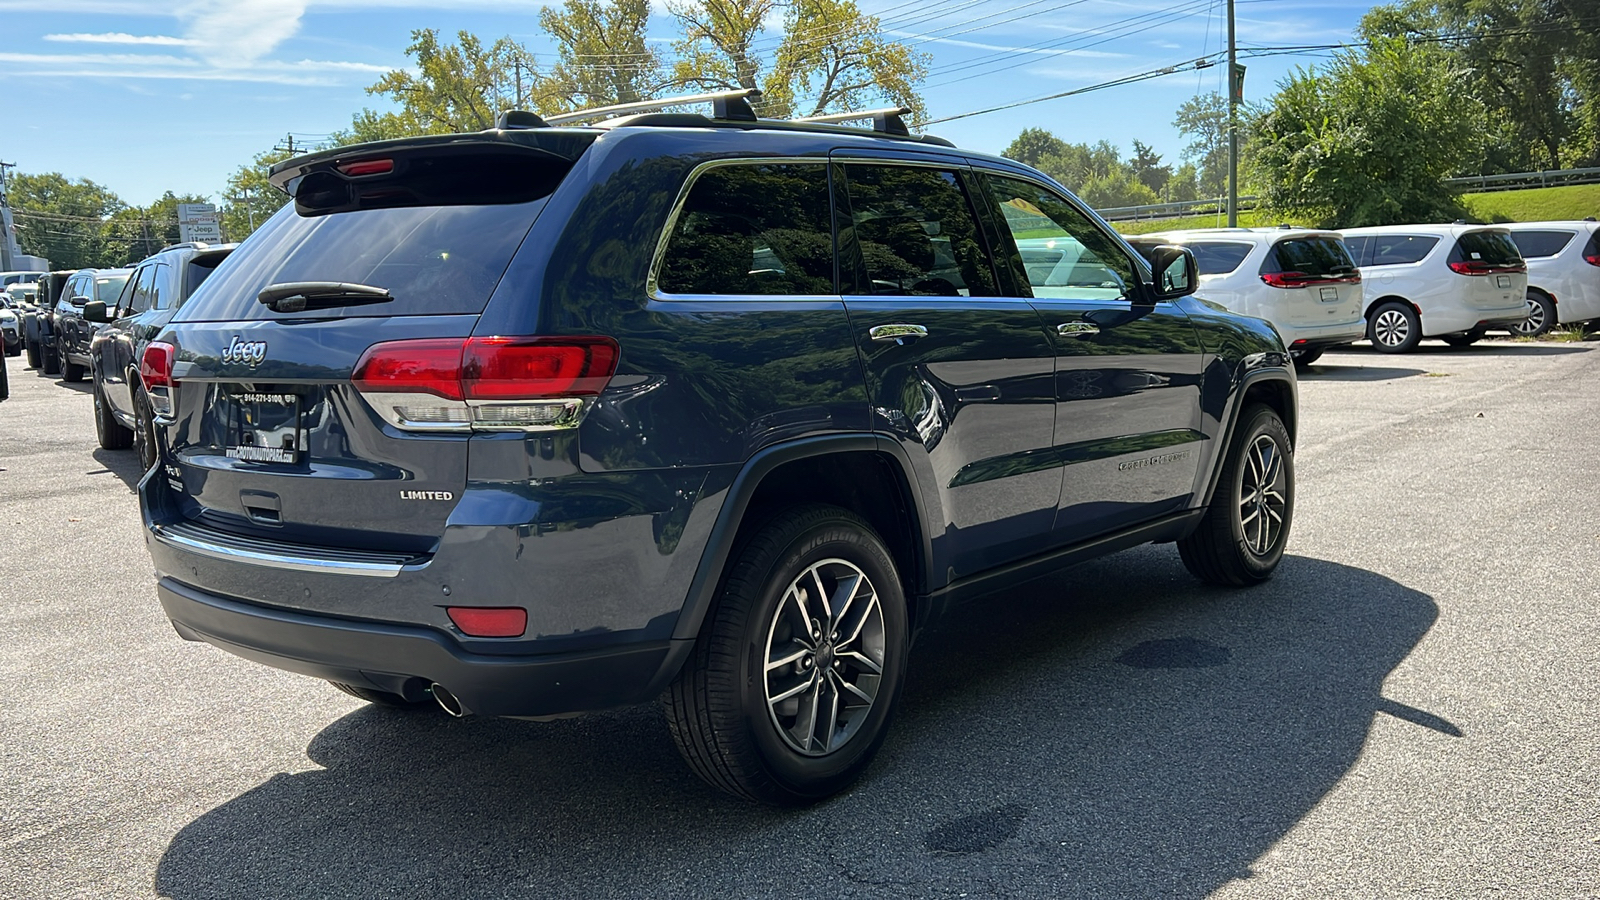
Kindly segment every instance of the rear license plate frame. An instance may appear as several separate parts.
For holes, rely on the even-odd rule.
[[[302,420],[303,403],[299,394],[280,391],[240,391],[229,392],[232,415],[224,453],[231,458],[247,462],[293,464],[299,462],[306,443]]]
[[[1508,289],[1512,287],[1512,281],[1509,275],[1496,275],[1496,284],[1498,289]]]
[[[1319,289],[1319,298],[1321,302],[1337,302],[1339,299],[1339,293],[1337,288],[1325,286]]]

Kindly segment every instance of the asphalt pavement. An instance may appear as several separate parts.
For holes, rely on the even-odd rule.
[[[0,898],[891,897],[1600,897],[1600,637],[1600,515],[1594,499],[1600,428],[1600,345],[1487,342],[1463,351],[1432,344],[1398,358],[1362,349],[1327,354],[1302,380],[1297,509],[1287,557],[1273,581],[1248,591],[1203,588],[1185,573],[1172,546],[1139,547],[964,607],[917,645],[902,709],[879,759],[853,791],[808,810],[773,810],[727,798],[700,784],[680,762],[653,705],[543,724],[374,709],[327,686],[178,639],[158,607],[131,486],[139,475],[133,452],[96,449],[88,391],[36,375],[8,357],[13,396],[0,407],[0,681]]]

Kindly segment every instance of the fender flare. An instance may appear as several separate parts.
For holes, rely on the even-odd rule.
[[[1219,431],[1225,438],[1220,444],[1210,471],[1200,508],[1208,507],[1212,500],[1225,464],[1226,454],[1230,448],[1236,431],[1244,397],[1250,387],[1258,383],[1281,382],[1290,386],[1295,408],[1285,426],[1290,431],[1291,440],[1297,444],[1298,432],[1298,402],[1295,377],[1285,368],[1273,366],[1255,369],[1246,373],[1238,382],[1229,403],[1223,424]]]

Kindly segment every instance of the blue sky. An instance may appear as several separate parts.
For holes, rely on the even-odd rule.
[[[362,90],[387,70],[408,65],[404,51],[412,29],[468,30],[488,39],[509,33],[546,60],[553,49],[537,25],[541,3],[498,0],[0,0],[0,158],[26,172],[55,171],[104,183],[129,203],[146,204],[167,190],[219,197],[229,172],[292,133],[298,142],[314,141],[345,125],[360,107],[386,108]],[[1193,60],[1224,46],[1224,0],[860,0],[863,10],[880,15],[885,29],[932,55],[923,97],[933,118],[1072,89]],[[1175,163],[1183,143],[1170,121],[1178,105],[1199,91],[1220,90],[1223,66],[938,125],[931,130],[966,147],[998,153],[1024,127],[1041,126],[1070,141],[1110,141],[1127,151],[1137,137]],[[1334,43],[1347,40],[1371,0],[1237,0],[1238,39],[1241,47]],[[1320,57],[1273,56],[1247,60],[1246,100],[1260,100],[1292,67],[1318,62]],[[650,34],[666,42],[675,32],[662,6]]]

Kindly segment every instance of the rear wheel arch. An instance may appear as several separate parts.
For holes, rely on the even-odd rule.
[[[804,439],[763,450],[745,464],[730,489],[691,585],[673,635],[674,640],[691,642],[696,639],[740,543],[786,509],[811,502],[838,506],[864,518],[887,545],[901,577],[908,602],[928,592],[930,547],[926,519],[907,463],[892,443],[864,433]],[[921,625],[922,610],[908,609],[913,629]]]
[[[1385,304],[1393,302],[1404,304],[1412,309],[1417,315],[1420,321],[1422,314],[1420,308],[1414,303],[1403,296],[1390,294],[1381,296],[1368,302],[1363,314],[1364,318],[1369,320],[1376,309]]]

